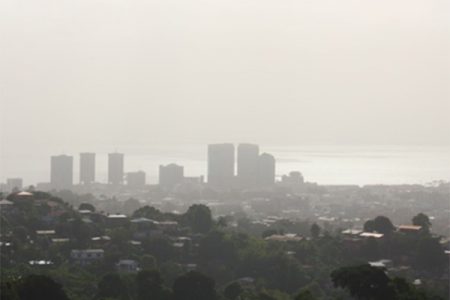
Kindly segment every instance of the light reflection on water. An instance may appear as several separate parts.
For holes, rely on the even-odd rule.
[[[260,145],[261,152],[267,152],[273,154],[277,160],[277,175],[280,176],[294,170],[301,171],[307,181],[323,184],[379,184],[426,183],[436,180],[450,180],[450,147],[361,146],[268,146]],[[135,146],[129,145],[119,147],[99,147],[95,149],[84,148],[67,154],[74,154],[74,181],[78,182],[78,152],[85,151],[93,151],[97,153],[97,180],[101,182],[106,181],[107,153],[116,149],[121,152],[125,153],[125,171],[131,171],[142,170],[146,172],[148,183],[157,183],[158,169],[159,164],[177,163],[185,167],[185,175],[190,176],[206,175],[206,145],[160,146]],[[23,177],[26,184],[48,181],[50,168],[49,164],[51,151],[32,155],[11,155],[2,157],[2,169],[0,181],[4,181],[6,177]]]

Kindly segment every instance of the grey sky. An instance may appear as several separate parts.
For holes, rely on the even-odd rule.
[[[247,141],[270,144],[346,143],[379,144],[450,144],[450,1],[446,0],[210,0],[39,0],[1,0],[0,5],[0,52],[1,141],[4,152],[20,148],[39,149],[45,144],[68,149],[74,145],[144,143]]]

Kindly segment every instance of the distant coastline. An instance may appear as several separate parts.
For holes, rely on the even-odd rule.
[[[404,184],[426,184],[437,180],[450,181],[450,146],[327,146],[323,145],[303,146],[268,146],[263,148],[273,154],[277,160],[277,177],[294,170],[302,172],[307,182],[315,182],[322,185],[362,185],[383,184],[387,185]],[[144,170],[147,174],[147,183],[152,184],[158,181],[158,165],[175,162],[185,167],[185,171],[188,176],[206,175],[206,145],[194,145],[140,146],[98,147],[77,149],[68,153],[75,156],[75,184],[78,178],[78,152],[89,150],[97,153],[98,182],[106,181],[106,161],[107,153],[117,148],[125,154],[125,170]],[[52,149],[46,149],[27,154],[25,148],[23,152],[15,156],[6,154],[1,157],[1,166],[0,181],[4,181],[8,177],[23,177],[25,185],[35,184],[39,182],[45,182],[49,180],[49,156],[58,153]]]

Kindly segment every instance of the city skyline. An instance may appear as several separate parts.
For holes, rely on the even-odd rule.
[[[363,146],[326,146],[276,147],[265,144],[264,151],[272,153],[278,158],[277,169],[277,179],[293,170],[301,170],[310,181],[326,184],[412,184],[416,183],[423,184],[436,180],[450,180],[450,171],[444,167],[450,163],[450,148],[434,147]],[[174,163],[185,165],[186,170],[186,176],[198,176],[207,174],[206,151],[205,144],[185,146],[119,147],[83,147],[70,153],[74,158],[74,178],[76,183],[79,178],[79,154],[90,150],[96,152],[97,180],[101,182],[107,182],[107,156],[110,151],[115,148],[127,153],[127,171],[146,170],[148,182],[155,185],[158,181],[158,165]],[[59,152],[29,152],[18,153],[15,159],[4,161],[3,166],[0,171],[0,182],[5,182],[9,178],[18,177],[23,179],[24,186],[35,185],[41,182],[48,182],[49,175],[48,157]],[[26,167],[33,164],[33,170]],[[16,162],[19,159],[22,164]]]
[[[208,166],[206,172],[209,184],[218,187],[255,187],[262,184],[269,185],[275,183],[275,157],[266,153],[259,154],[259,145],[244,143],[240,143],[236,147],[229,142],[224,144],[208,144],[207,156],[205,160]],[[49,187],[58,189],[70,187],[77,184],[87,186],[92,184],[105,183],[114,186],[126,185],[132,187],[140,187],[146,185],[146,172],[142,170],[132,171],[125,168],[125,153],[115,152],[107,154],[108,160],[107,171],[108,177],[106,182],[96,181],[97,176],[96,172],[97,168],[96,161],[97,154],[93,152],[79,152],[79,180],[76,184],[73,179],[75,175],[74,162],[74,156],[64,154],[51,156]],[[184,175],[184,167],[172,162],[166,165],[159,165],[159,185],[171,188],[183,181]],[[23,178],[8,178],[6,186],[11,188],[14,184],[22,186]],[[219,157],[214,157],[215,153],[210,153],[219,150]],[[267,157],[270,157],[268,168],[267,166]],[[211,159],[213,159],[213,168],[211,169]],[[225,152],[221,151],[225,145]],[[250,154],[246,153],[250,148]],[[46,184],[44,181],[39,184]],[[201,178],[205,174],[200,174]],[[210,177],[214,177],[210,182]]]

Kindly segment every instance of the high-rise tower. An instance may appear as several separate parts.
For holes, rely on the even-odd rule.
[[[208,184],[219,187],[226,187],[230,186],[233,182],[234,176],[234,166],[235,162],[234,149],[234,144],[212,144],[208,146]]]
[[[250,187],[256,185],[257,181],[258,169],[259,149],[259,145],[249,144],[239,144],[237,150],[237,177],[239,182],[241,186],[246,187]]]
[[[110,153],[108,156],[108,183],[114,185],[121,185],[123,184],[124,176],[124,154],[120,153]]]
[[[89,184],[95,182],[95,173],[96,169],[95,162],[95,153],[80,153],[80,184]]]
[[[61,155],[57,156],[51,156],[51,176],[50,180],[52,188],[59,190],[66,189],[70,189],[73,184],[73,157],[65,155]]]

